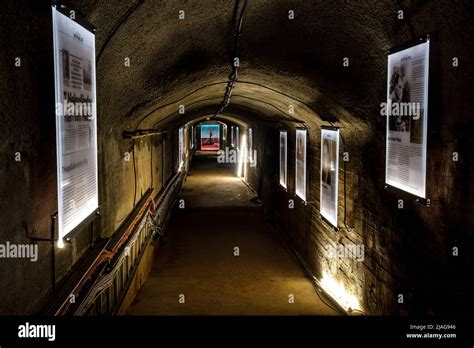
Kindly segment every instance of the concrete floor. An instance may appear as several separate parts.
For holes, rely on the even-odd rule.
[[[171,219],[166,234],[169,242],[159,250],[148,279],[138,293],[129,311],[128,315],[333,315],[338,314],[322,302],[298,265],[289,254],[281,237],[271,230],[265,222],[262,211],[250,200],[255,194],[234,175],[235,168],[220,164],[214,159],[195,158],[182,193],[186,206]],[[234,247],[239,247],[240,256],[234,256]],[[179,301],[180,294],[184,294],[185,304]],[[289,303],[290,294],[294,295],[294,303]]]

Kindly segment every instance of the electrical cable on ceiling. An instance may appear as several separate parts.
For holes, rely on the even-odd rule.
[[[239,97],[251,100],[260,102],[269,106],[275,109],[286,116],[294,120],[295,123],[299,123],[303,125],[305,125],[303,121],[297,119],[291,115],[280,109],[280,108],[273,104],[263,100],[242,95],[236,94],[234,94],[234,97]],[[156,129],[157,126],[165,121],[166,121],[172,117],[176,117],[178,116],[176,112],[172,112],[159,120],[153,124],[153,129]],[[210,97],[212,98],[208,98],[200,99],[187,105],[188,108],[196,104],[206,101],[217,99],[221,98],[219,97]]]
[[[240,63],[239,53],[240,49],[240,37],[242,29],[243,20],[248,9],[249,1],[245,0],[239,18],[237,26],[235,32],[235,36],[234,55],[232,58],[232,70],[226,89],[223,101],[214,115],[217,116],[224,111],[226,107],[230,104],[231,95],[237,81],[238,77],[238,71]]]
[[[159,110],[182,101],[187,98],[205,88],[222,84],[227,84],[228,82],[223,81],[221,82],[217,82],[205,84],[188,93],[182,97],[178,99],[168,103],[162,105],[154,109],[142,117],[137,124],[135,128],[135,132],[143,121],[155,113]],[[285,93],[273,88],[255,82],[249,81],[239,80],[239,83],[245,84],[249,84],[261,87],[269,90],[293,100],[305,106],[314,113],[316,114],[315,110],[308,104],[302,100]],[[153,130],[160,123],[171,117],[176,115],[176,112],[174,112],[156,122],[155,123],[152,128]],[[203,101],[212,100],[220,97],[213,97],[200,100],[187,105],[188,107]],[[293,117],[287,113],[280,110],[279,111],[296,120],[298,122],[304,124],[304,122],[297,120]],[[126,115],[127,117],[131,115],[136,108],[132,108]]]
[[[215,83],[210,83],[203,85],[200,87],[188,93],[182,97],[178,99],[168,103],[162,105],[154,109],[150,112],[145,115],[140,119],[135,128],[135,132],[143,121],[153,114],[159,110],[177,103],[188,97],[201,90],[202,89],[203,89],[211,86],[228,83],[226,82],[213,82]],[[131,115],[135,112],[136,106],[135,106],[130,110],[129,110],[125,116],[125,117],[129,117]]]

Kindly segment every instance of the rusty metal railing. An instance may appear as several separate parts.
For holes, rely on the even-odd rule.
[[[161,235],[163,226],[167,220],[170,211],[175,201],[182,183],[186,175],[188,166],[184,167],[182,171],[178,171],[169,182],[165,189],[161,191],[156,200],[152,196],[153,189],[149,189],[138,203],[132,212],[111,239],[107,243],[102,251],[75,285],[69,295],[54,309],[53,314],[58,316],[65,315],[113,315],[117,313],[133,278],[146,248]]]

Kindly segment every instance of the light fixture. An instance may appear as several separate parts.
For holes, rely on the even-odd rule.
[[[64,248],[64,243],[62,238],[59,238],[57,243],[57,247],[60,249]]]
[[[246,169],[243,167],[246,167],[247,144],[247,139],[246,134],[242,135],[242,139],[240,149],[239,163],[238,168],[237,175],[240,177],[245,176]]]
[[[350,312],[354,310],[362,310],[360,304],[359,300],[352,294],[347,290],[342,282],[337,280],[327,273],[328,272],[323,271],[323,277],[319,282],[322,288],[337,302],[342,306],[345,310]]]

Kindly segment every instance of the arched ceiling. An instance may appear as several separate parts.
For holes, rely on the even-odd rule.
[[[364,127],[378,124],[379,105],[385,97],[386,49],[428,32],[438,32],[440,45],[450,45],[448,36],[454,25],[449,18],[457,18],[457,24],[471,26],[469,15],[472,5],[463,1],[388,0],[378,1],[319,0],[307,1],[291,1],[251,0],[243,22],[241,41],[239,79],[234,90],[229,108],[235,111],[248,113],[258,118],[275,117],[280,121],[305,123],[313,119],[340,121],[342,126]],[[183,104],[192,117],[214,112],[222,101],[231,69],[234,41],[234,29],[243,1],[214,0],[196,1],[161,1],[143,0],[87,1],[71,0],[66,3],[84,14],[87,19],[97,27],[97,59],[98,109],[101,128],[108,131],[151,127],[178,120],[178,105]],[[397,19],[398,10],[404,10],[405,20]],[[343,57],[349,58],[350,67],[342,67]],[[293,105],[296,111],[292,116],[288,113],[289,105]],[[130,58],[130,67],[123,66],[125,57]],[[294,11],[294,20],[289,20],[288,16],[290,10]],[[179,19],[180,10],[184,10],[185,19]],[[472,42],[466,38],[466,44],[472,48]],[[450,48],[462,54],[458,47]]]
[[[197,125],[203,122],[211,121],[215,121],[226,124],[234,124],[242,128],[248,127],[249,124],[244,120],[243,120],[241,116],[235,116],[227,114],[221,114],[218,116],[212,116],[210,117],[206,115],[192,117],[192,119],[186,124],[193,125]]]

